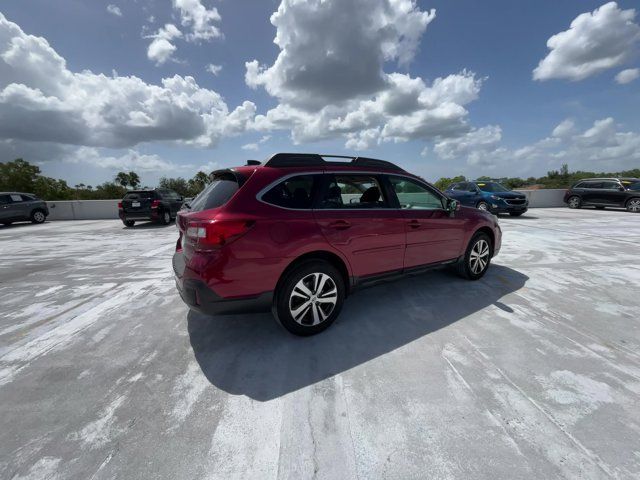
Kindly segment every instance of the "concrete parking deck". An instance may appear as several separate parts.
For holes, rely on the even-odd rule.
[[[309,478],[479,478],[494,479],[569,478],[638,478],[640,474],[640,216],[619,211],[537,209],[520,218],[502,218],[504,248],[483,280],[469,283],[443,270],[362,291],[349,298],[336,325],[314,338],[295,338],[276,325],[269,314],[208,318],[188,312],[175,291],[170,263],[176,228],[145,225],[127,230],[117,221],[56,222],[0,228],[0,478],[244,479]]]

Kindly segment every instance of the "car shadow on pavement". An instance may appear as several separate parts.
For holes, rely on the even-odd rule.
[[[494,264],[481,281],[469,282],[461,279],[448,270],[440,270],[359,291],[348,298],[338,319],[329,329],[313,337],[297,337],[288,333],[274,321],[270,314],[262,314],[210,317],[194,312],[188,314],[188,332],[195,357],[207,379],[215,386],[233,395],[244,395],[259,401],[267,401],[308,386],[372,360],[433,332],[446,327],[494,303],[503,310],[510,309],[501,300],[505,296],[524,287],[528,277],[508,267]]]

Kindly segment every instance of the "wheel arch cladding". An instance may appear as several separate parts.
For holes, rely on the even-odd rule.
[[[344,282],[345,294],[348,294],[350,289],[349,273],[346,263],[337,254],[323,250],[319,250],[306,253],[293,260],[285,269],[278,280],[275,291],[278,291],[287,275],[294,269],[301,264],[310,261],[317,260],[326,261],[336,268],[341,274]]]
[[[483,233],[487,234],[491,242],[491,246],[492,252],[495,245],[495,238],[494,233],[492,229],[486,226],[483,226],[474,232],[471,238],[475,236],[479,233]]]

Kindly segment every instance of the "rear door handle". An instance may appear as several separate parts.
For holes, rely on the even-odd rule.
[[[414,219],[409,222],[409,227],[415,229],[415,228],[419,228],[421,224],[420,223],[418,220]]]
[[[329,224],[329,227],[338,230],[343,230],[347,229],[351,227],[351,225],[349,222],[342,220],[338,220],[340,221],[336,221]]]

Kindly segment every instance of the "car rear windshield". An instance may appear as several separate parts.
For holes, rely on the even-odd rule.
[[[151,191],[141,191],[135,192],[128,192],[124,197],[125,200],[130,200],[149,199],[153,199],[155,196],[155,192]]]
[[[500,184],[496,182],[478,182],[476,183],[480,190],[481,190],[485,192],[508,192],[509,190]]]
[[[238,173],[230,170],[215,173],[212,182],[199,194],[189,203],[189,211],[199,211],[217,208],[225,204],[237,191],[246,179]]]

